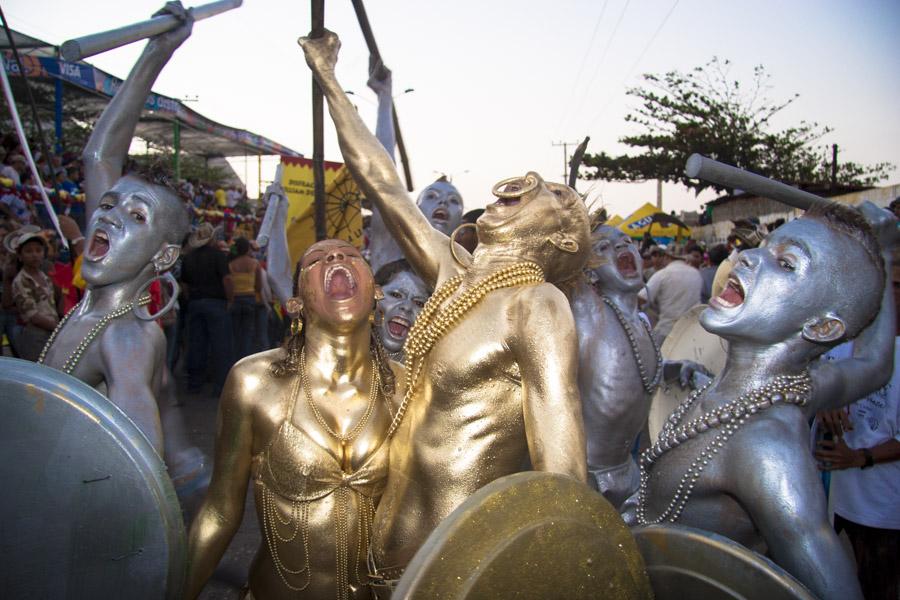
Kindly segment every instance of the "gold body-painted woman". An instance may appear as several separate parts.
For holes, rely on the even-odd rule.
[[[208,495],[190,530],[187,598],[195,598],[212,573],[241,522],[248,483],[253,481],[257,512],[264,539],[251,567],[249,581],[250,594],[257,599],[306,598],[368,598],[365,561],[374,512],[387,476],[387,434],[392,417],[390,400],[395,376],[372,330],[375,287],[370,269],[356,249],[343,241],[327,240],[313,245],[303,256],[295,283],[302,301],[302,331],[293,335],[285,348],[253,355],[237,363],[229,374],[220,402],[214,470]]]
[[[388,155],[364,125],[333,74],[340,42],[332,32],[325,32],[320,38],[300,40],[308,62],[327,99],[345,161],[365,194],[375,205],[415,271],[436,291],[418,317],[406,341],[407,385],[413,391],[404,398],[405,416],[392,442],[389,481],[374,521],[371,566],[377,593],[387,592],[433,529],[468,496],[497,478],[522,470],[529,461],[534,469],[566,474],[584,482],[586,478],[586,454],[577,381],[577,345],[572,314],[566,297],[553,284],[579,275],[590,250],[588,211],[575,191],[562,184],[545,183],[535,172],[494,186],[498,199],[477,221],[479,245],[471,257],[460,245],[451,250],[450,238],[432,227],[407,194]]]

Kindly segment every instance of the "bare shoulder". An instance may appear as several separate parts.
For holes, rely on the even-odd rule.
[[[274,396],[284,396],[283,392],[290,389],[290,385],[296,379],[289,374],[277,378],[272,372],[272,364],[285,357],[285,350],[278,348],[245,357],[236,363],[229,372],[222,392],[221,401],[223,409],[228,408],[236,408],[242,411],[252,411],[256,405],[270,404]]]

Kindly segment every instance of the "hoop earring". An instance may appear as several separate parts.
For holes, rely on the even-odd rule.
[[[450,236],[450,249],[452,257],[458,264],[464,268],[468,268],[471,263],[471,254],[470,256],[470,261],[468,264],[462,261],[458,255],[457,256],[456,245],[458,244],[455,240],[457,233],[461,230],[468,227],[472,227],[477,229],[477,225],[474,223],[463,223],[454,229]]]
[[[153,321],[160,318],[173,309],[178,298],[180,287],[171,272],[167,271],[161,274],[158,272],[158,265],[154,264],[154,268],[157,269],[157,274],[138,289],[136,296],[132,301],[132,310],[137,318],[144,321]],[[143,315],[138,309],[140,305],[140,300],[144,293],[154,281],[167,282],[172,287],[172,293],[170,299],[156,314],[149,314]]]
[[[493,186],[492,190],[492,194],[499,198],[513,198],[520,197],[532,191],[538,187],[538,180],[532,175],[527,175],[524,177],[513,177],[502,180]],[[525,185],[521,190],[507,192],[501,190],[504,186],[517,181],[524,181]]]

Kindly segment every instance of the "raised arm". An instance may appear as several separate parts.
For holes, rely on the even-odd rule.
[[[367,85],[376,95],[378,100],[377,111],[376,129],[375,133],[376,137],[390,157],[394,161],[394,152],[396,144],[393,115],[392,76],[391,71],[384,66],[381,61],[370,58],[370,75]]]
[[[193,599],[198,596],[215,569],[242,521],[251,466],[253,429],[251,405],[248,395],[252,395],[242,386],[243,374],[239,374],[240,366],[230,372],[223,389],[217,421],[214,466],[211,481],[204,501],[190,529],[185,594],[185,599]]]
[[[510,344],[521,373],[524,396],[523,407],[527,440],[532,465],[535,470],[562,473],[587,482],[586,449],[581,402],[577,383],[578,351],[573,317],[565,296],[549,283],[520,290],[515,309],[520,312],[519,329]]]
[[[813,382],[813,396],[807,410],[807,416],[812,416],[818,411],[838,408],[865,397],[887,384],[893,373],[894,344],[896,331],[892,276],[892,252],[900,236],[897,219],[888,211],[868,202],[860,204],[860,210],[873,227],[882,247],[886,278],[879,311],[874,321],[854,340],[852,357],[844,360],[819,362],[811,371]]]
[[[298,41],[304,51],[306,59],[328,102],[329,110],[337,132],[342,154],[355,180],[365,195],[378,208],[385,223],[412,266],[430,287],[434,287],[443,266],[454,269],[447,236],[434,229],[406,192],[392,160],[377,138],[367,129],[335,77],[334,69],[341,42],[334,33],[326,30],[320,38],[301,37]]]
[[[183,24],[176,29],[150,39],[126,80],[118,90],[97,121],[83,152],[86,204],[86,218],[90,217],[103,195],[121,175],[135,128],[152,87],[159,74],[174,52],[191,33],[194,18],[177,2],[169,2],[158,14],[164,12],[172,14],[182,20]]]

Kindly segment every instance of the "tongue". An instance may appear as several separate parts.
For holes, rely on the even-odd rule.
[[[109,246],[108,242],[98,237],[94,237],[91,242],[91,245],[89,251],[89,255],[94,258],[98,258],[104,256],[108,252]]]
[[[346,299],[353,295],[353,287],[350,280],[343,271],[337,270],[332,276],[327,294],[330,297],[337,300]]]
[[[736,305],[743,303],[743,297],[739,292],[729,285],[723,291],[719,296],[723,300],[730,304]]]
[[[388,322],[388,328],[390,333],[395,337],[400,338],[406,335],[408,327],[399,323],[391,321],[392,322]]]

